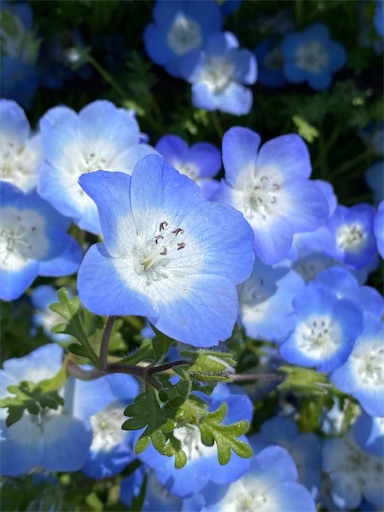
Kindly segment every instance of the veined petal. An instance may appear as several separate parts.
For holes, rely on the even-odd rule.
[[[224,134],[223,141],[223,159],[226,179],[231,186],[236,187],[242,176],[251,176],[255,173],[257,154],[261,140],[258,134],[246,128],[240,127],[233,127]]]

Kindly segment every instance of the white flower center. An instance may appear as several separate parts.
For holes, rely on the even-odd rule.
[[[264,486],[259,487],[257,480],[251,477],[243,477],[231,484],[226,495],[222,501],[220,510],[223,512],[272,512],[275,510],[278,512],[276,505],[272,496],[267,493],[262,487]]]
[[[220,93],[234,80],[235,68],[232,62],[222,57],[208,57],[201,74],[201,79],[213,93]]]
[[[358,374],[359,378],[366,386],[373,387],[384,387],[384,348],[382,340],[373,340],[373,343],[356,350],[352,355],[356,373]]]
[[[165,219],[159,223],[158,229],[153,238],[147,240],[134,250],[134,267],[137,274],[141,275],[145,274],[147,278],[147,282],[154,280],[156,281],[164,277],[168,277],[166,270],[167,264],[172,259],[181,251],[186,247],[186,243],[184,233],[184,229],[180,227],[172,228]]]
[[[174,432],[175,437],[181,441],[182,447],[186,454],[189,462],[195,460],[205,457],[217,456],[217,450],[215,445],[210,447],[203,444],[201,440],[200,433],[198,427],[193,425],[194,426],[184,426],[176,428]]]
[[[167,44],[176,55],[180,56],[192,49],[201,47],[203,42],[201,30],[199,24],[193,19],[188,17],[180,11],[176,16],[167,34]]]
[[[265,56],[263,64],[265,68],[275,71],[277,71],[282,69],[284,61],[280,48],[277,44],[269,53]]]
[[[199,174],[198,169],[194,165],[187,162],[175,161],[177,162],[171,163],[175,168],[177,170],[182,174],[187,176],[188,177],[193,180],[197,179]]]
[[[0,180],[10,182],[25,192],[29,192],[37,183],[38,173],[38,169],[41,158],[41,154],[39,150],[30,145],[20,146],[14,141],[4,137],[0,137]]]
[[[280,185],[277,180],[277,179],[271,176],[263,175],[260,177],[255,177],[255,179],[251,186],[246,189],[244,197],[244,214],[247,219],[265,220],[274,213],[275,206],[279,198]]]
[[[332,322],[330,318],[326,316],[311,316],[304,322],[298,325],[296,332],[299,347],[304,353],[313,358],[321,360],[328,357],[338,349],[342,340],[342,334],[339,325]]]
[[[320,41],[311,41],[311,42],[303,44],[298,47],[296,51],[295,58],[295,63],[297,67],[304,70],[314,74],[323,71],[323,69],[327,67],[328,63],[328,55]]]
[[[365,243],[366,235],[361,225],[356,224],[349,224],[343,225],[338,229],[336,236],[336,240],[339,248],[343,250],[350,251],[357,251],[363,247]]]
[[[12,207],[6,207],[1,209],[0,225],[0,268],[5,271],[12,272],[18,271],[25,266],[30,259],[41,260],[47,252],[49,246],[48,241],[45,235],[45,221],[35,210],[18,210]]]
[[[112,450],[116,446],[124,442],[127,435],[126,431],[122,430],[122,425],[124,421],[123,406],[116,402],[111,404],[107,408],[89,418],[92,424],[93,436],[92,444],[90,450],[94,452],[107,452]]]

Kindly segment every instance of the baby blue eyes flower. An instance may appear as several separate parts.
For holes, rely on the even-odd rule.
[[[226,132],[223,139],[223,160],[225,171],[225,177],[218,191],[214,194],[214,198],[230,204],[243,213],[253,230],[255,238],[254,246],[257,256],[266,264],[278,263],[288,255],[294,233],[315,230],[324,223],[328,215],[328,203],[319,187],[308,179],[311,171],[310,158],[304,141],[297,135],[285,135],[268,141],[259,149],[261,140],[258,134],[246,128],[234,127]]]
[[[72,218],[81,228],[94,233],[101,233],[96,204],[87,196],[77,182],[81,174],[94,172],[100,169],[107,171],[118,171],[130,174],[135,164],[144,156],[157,151],[146,144],[140,144],[140,130],[134,115],[124,109],[118,108],[109,101],[96,101],[84,107],[78,115],[70,108],[61,106],[50,109],[42,118],[40,123],[42,142],[45,158],[41,171],[38,189],[40,195],[52,204],[64,215]]]
[[[0,213],[0,299],[9,301],[18,298],[32,283],[37,276],[65,276],[73,273],[78,269],[82,256],[81,249],[75,240],[65,232],[71,221],[61,215],[47,202],[42,199],[35,191],[25,194],[13,185],[6,182],[0,182],[0,196],[1,200]]]
[[[158,0],[153,10],[154,22],[146,27],[143,38],[146,50],[151,59],[158,64],[163,66],[168,73],[176,77],[180,77],[180,66],[185,56],[190,50],[203,47],[208,36],[221,30],[221,14],[217,3],[213,0],[201,2],[192,0],[182,1],[176,1]]]
[[[136,166],[131,177],[122,173],[109,173],[102,171],[81,176],[80,182],[85,191],[97,203],[105,243],[93,245],[85,256],[78,275],[78,291],[82,302],[92,312],[103,315],[137,315],[147,317],[158,329],[176,340],[198,346],[210,346],[230,337],[237,316],[238,300],[235,286],[245,280],[251,272],[254,259],[252,232],[242,215],[229,206],[204,200],[203,193],[195,183],[175,170],[158,156],[150,155],[141,160]]]
[[[344,65],[346,58],[346,54],[344,49],[339,43],[333,42],[330,38],[328,28],[324,25],[319,23],[306,28],[302,33],[297,32],[287,35],[284,39],[281,45],[284,61],[284,73],[289,82],[298,83],[307,81],[312,88],[318,90],[327,88],[331,83],[331,74],[339,70]]]
[[[380,202],[374,221],[373,229],[374,233],[376,239],[377,249],[382,258],[384,258],[384,201]]]
[[[39,168],[42,158],[42,151],[40,139],[40,135],[31,136],[29,123],[23,110],[14,100],[0,99],[0,180],[12,183],[25,192],[29,192],[37,185],[38,179]]]
[[[181,65],[181,74],[184,79],[192,84],[192,101],[195,107],[211,111],[216,110],[237,115],[247,114],[251,109],[253,102],[252,91],[243,85],[255,84],[257,77],[257,64],[255,56],[248,50],[239,48],[238,40],[232,33],[228,32],[222,34],[216,34],[211,36],[203,50],[193,50],[186,55]]]

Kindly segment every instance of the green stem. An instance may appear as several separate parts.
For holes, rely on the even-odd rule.
[[[224,134],[224,131],[219,118],[216,111],[212,111],[211,116],[212,120],[217,133],[220,139],[222,139]]]
[[[90,55],[88,55],[87,60],[99,73],[105,80],[115,91],[121,98],[121,100],[122,100],[126,99],[127,95],[126,93],[121,87],[107,71]]]
[[[108,356],[108,351],[110,338],[116,316],[110,316],[107,321],[103,334],[100,349],[100,370],[106,373],[108,368],[108,364],[107,360]]]
[[[338,167],[334,173],[332,173],[332,177],[339,176],[347,171],[356,165],[360,164],[365,161],[367,157],[369,154],[369,152],[364,152],[359,154],[355,157],[353,159],[349,160],[342,165]]]

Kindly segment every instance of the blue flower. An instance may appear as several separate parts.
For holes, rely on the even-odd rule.
[[[105,315],[137,315],[147,317],[158,329],[176,340],[198,346],[211,346],[230,336],[237,316],[238,300],[235,286],[249,277],[253,263],[252,232],[240,213],[227,206],[204,200],[202,191],[193,181],[179,173],[158,156],[148,155],[137,164],[131,177],[122,173],[108,173],[101,171],[82,176],[79,183],[98,205],[104,240],[104,244],[93,245],[85,256],[78,275],[78,291],[83,304],[93,313]]]
[[[172,458],[166,458],[158,453],[151,445],[137,457],[149,467],[155,469],[158,480],[165,488],[174,495],[183,498],[194,496],[202,490],[210,481],[223,486],[234,481],[246,472],[250,464],[250,459],[243,458],[232,452],[230,461],[224,466],[219,464],[216,445],[207,446],[202,443],[198,426],[188,426],[178,426],[174,431],[174,436],[181,441],[187,456],[187,464],[180,469],[174,468],[174,462]],[[251,421],[253,409],[252,403],[246,394],[234,387],[232,392],[227,385],[220,383],[215,388],[210,397],[199,393],[209,404],[209,410],[214,411],[225,401],[229,407],[225,420],[227,424],[244,420]],[[247,442],[246,437],[241,435],[240,440]]]
[[[32,290],[31,297],[31,302],[35,309],[32,318],[32,322],[33,326],[32,330],[32,334],[36,334],[38,326],[42,326],[45,335],[54,341],[59,342],[66,342],[72,339],[70,335],[62,333],[54,333],[51,329],[56,325],[63,322],[63,317],[50,309],[50,305],[58,301],[57,295],[57,291],[53,286],[47,285],[40,285]]]
[[[374,17],[373,21],[374,27],[379,37],[380,36],[384,36],[384,4],[382,0],[376,0],[375,10]]]
[[[374,234],[376,239],[377,249],[382,258],[384,258],[384,201],[382,201],[379,206],[375,217],[373,226]]]
[[[362,411],[353,425],[352,430],[355,442],[357,443],[364,452],[374,456],[384,458],[384,417],[372,416],[363,411]]]
[[[254,456],[249,470],[240,478],[228,486],[209,484],[202,492],[206,500],[206,505],[203,510],[207,512],[231,512],[235,510],[260,510],[292,512],[302,511],[315,512],[316,508],[314,501],[309,492],[304,486],[296,482],[297,478],[297,471],[293,460],[285,449],[278,446],[269,446]]]
[[[164,135],[158,142],[155,147],[162,157],[177,170],[182,174],[184,174],[196,182],[203,190],[206,198],[209,199],[218,186],[218,181],[211,179],[214,178],[221,168],[221,152],[212,144],[203,142],[194,144],[189,147],[185,141],[176,135]]]
[[[146,50],[151,59],[156,63],[163,66],[168,73],[176,77],[180,77],[180,65],[188,52],[193,49],[202,47],[206,42],[208,36],[213,33],[220,32],[222,23],[220,10],[215,0],[209,0],[202,2],[194,0],[178,0],[174,1],[158,0],[155,5],[153,12],[154,21],[145,28],[143,37]]]
[[[75,240],[65,232],[71,221],[61,215],[48,203],[42,199],[35,191],[25,194],[13,185],[6,182],[0,182],[0,298],[9,301],[20,297],[26,289],[30,286],[37,276],[65,276],[73,273],[78,269],[82,256],[81,249]]]
[[[302,32],[297,32],[286,35],[282,43],[281,48],[284,59],[284,73],[286,77],[290,82],[297,83],[307,81],[312,88],[318,90],[327,88],[331,83],[331,74],[341,69],[345,62],[346,58],[346,54],[344,49],[339,43],[333,42],[330,38],[328,28],[324,25],[319,23],[308,27]]]
[[[248,50],[239,48],[238,40],[231,32],[226,33],[213,35],[209,38],[203,50],[193,50],[186,55],[181,65],[181,74],[184,79],[192,84],[192,102],[195,107],[211,111],[216,110],[237,115],[248,114],[253,104],[253,92],[242,84],[249,85],[255,83],[257,76],[257,64],[255,56]]]
[[[29,192],[37,185],[39,172],[39,168],[42,158],[42,151],[40,137],[38,134],[31,136],[29,123],[23,109],[13,100],[0,99],[0,158],[1,162],[0,171],[0,180],[6,181],[12,183],[25,192]]]
[[[254,53],[257,59],[258,65],[258,82],[266,86],[273,87],[280,87],[288,83],[288,82],[283,73],[283,66],[284,62],[280,46],[280,40],[276,37],[271,37],[264,40],[254,49]]]
[[[73,415],[70,406],[65,406],[59,410],[43,409],[38,416],[25,412],[20,420],[9,427],[5,425],[5,409],[0,409],[0,426],[1,474],[12,476],[21,475],[26,473],[38,466],[49,471],[75,471],[79,469],[87,458],[92,436],[85,423]],[[63,352],[59,345],[49,343],[33,351],[25,357],[10,359],[4,362],[3,368],[0,372],[0,397],[3,398],[10,395],[6,388],[11,385],[17,385],[24,381],[37,382],[54,377],[61,370]]]
[[[283,358],[292,363],[307,367],[316,367],[319,372],[329,372],[341,366],[347,359],[352,350],[354,342],[363,329],[362,312],[350,301],[346,299],[339,299],[328,290],[310,283],[302,291],[298,293],[293,302],[296,323],[295,330],[281,346],[280,351]]]
[[[366,182],[373,192],[374,204],[376,206],[378,206],[380,202],[384,200],[384,185],[383,187],[384,179],[384,160],[372,164],[366,171],[365,174],[365,178]]]
[[[42,166],[38,188],[39,193],[65,216],[72,217],[81,228],[94,233],[100,233],[100,226],[96,205],[84,192],[77,182],[82,173],[91,173],[100,169],[108,171],[118,171],[130,174],[135,164],[143,157],[157,151],[145,144],[140,144],[140,130],[133,113],[118,107],[108,101],[101,100],[90,103],[77,114],[71,108],[60,106],[52,108],[42,117],[40,124],[45,160]]]
[[[364,329],[362,333],[358,336],[352,351],[345,363],[335,370],[330,377],[332,382],[340,389],[353,396],[359,401],[364,410],[373,416],[384,416],[384,404],[383,400],[384,392],[384,326],[381,320],[373,315],[366,317]]]
[[[297,135],[286,135],[270,140],[259,149],[261,140],[258,134],[246,128],[234,127],[225,133],[223,140],[223,160],[225,171],[225,179],[221,183],[219,190],[213,197],[220,201],[227,202],[243,213],[253,230],[255,238],[254,245],[257,256],[266,264],[280,263],[288,254],[294,233],[315,230],[324,223],[328,215],[328,203],[319,187],[308,179],[311,172],[309,153],[304,141]]]

